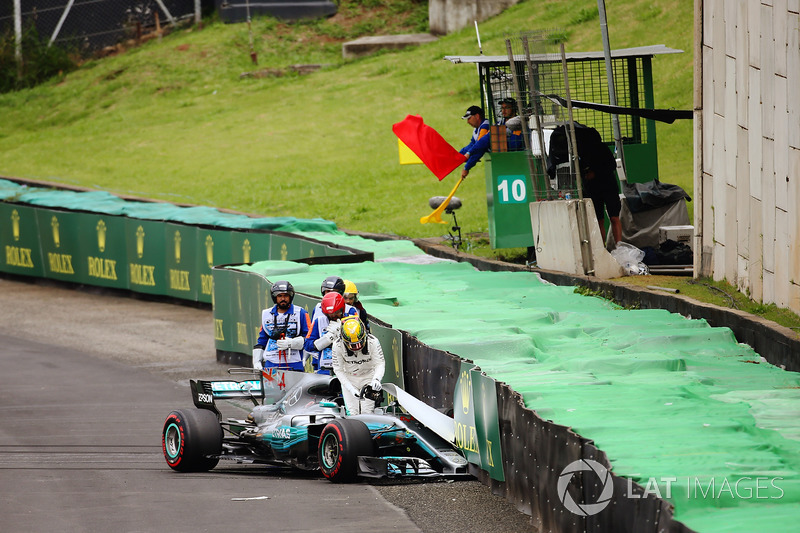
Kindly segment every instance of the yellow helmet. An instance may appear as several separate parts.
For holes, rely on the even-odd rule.
[[[366,329],[360,319],[355,314],[342,318],[341,327],[341,336],[346,347],[351,351],[357,351],[363,348],[367,337]]]
[[[353,303],[358,300],[358,291],[357,286],[353,282],[348,280],[344,280],[345,289],[344,290],[344,294],[345,299],[349,301],[351,298]]]

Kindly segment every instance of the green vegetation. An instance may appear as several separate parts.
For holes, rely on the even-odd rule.
[[[419,114],[457,148],[465,144],[470,132],[459,116],[480,97],[474,67],[443,61],[443,56],[477,54],[475,30],[472,26],[429,45],[355,60],[342,59],[341,43],[365,34],[426,32],[428,3],[417,0],[340,0],[338,14],[330,19],[285,24],[271,18],[255,18],[252,24],[259,64],[250,61],[247,25],[205,20],[203,29],[185,28],[112,57],[87,61],[72,73],[53,58],[49,81],[34,88],[0,95],[0,175],[46,180],[171,201],[208,205],[268,216],[320,217],[335,221],[341,228],[414,237],[445,236],[448,226],[419,223],[419,217],[429,213],[428,197],[449,193],[456,173],[440,182],[422,165],[399,166],[391,125],[409,114]],[[657,107],[687,109],[692,107],[692,3],[678,0],[626,0],[606,5],[610,39],[614,49],[662,43],[685,52],[653,59]],[[480,26],[484,54],[504,55],[506,36],[529,30],[563,28],[568,51],[602,50],[596,3],[586,0],[526,0]],[[485,236],[488,226],[481,164],[457,193],[465,205],[458,213],[468,254],[525,263],[525,249],[491,250]],[[657,125],[661,179],[692,192],[692,122]],[[685,278],[625,278],[644,285],[677,286],[683,294],[724,306],[731,303],[703,285],[691,286]],[[769,306],[757,305],[728,286],[743,309],[795,328],[798,315]],[[301,77],[291,65],[322,64],[321,70]],[[13,69],[6,37],[0,64]]]
[[[724,307],[737,309],[770,320],[793,330],[800,335],[800,316],[790,310],[778,307],[773,304],[764,304],[756,302],[743,293],[739,292],[736,287],[724,281],[715,281],[709,278],[694,279],[677,276],[650,275],[648,276],[629,276],[620,281],[643,287],[649,286],[676,289],[679,294],[704,302]]]
[[[0,93],[29,88],[33,87],[53,77],[59,77],[77,68],[77,54],[70,54],[68,50],[56,45],[48,46],[47,41],[42,42],[35,28],[31,26],[22,32],[20,44],[21,56],[21,64],[18,64],[16,53],[17,48],[14,32],[10,30],[0,35]]]
[[[76,71],[29,90],[0,95],[0,175],[48,180],[173,201],[218,206],[266,216],[321,217],[335,221],[341,228],[420,237],[443,236],[445,226],[419,224],[419,217],[428,214],[427,198],[449,193],[455,173],[440,183],[423,165],[398,165],[397,142],[390,127],[408,114],[419,114],[457,148],[465,144],[470,132],[460,117],[466,107],[478,101],[479,91],[474,67],[443,61],[443,56],[477,54],[477,44],[473,26],[422,47],[350,61],[342,59],[341,43],[365,32],[406,33],[424,31],[428,3],[411,0],[341,0],[339,14],[328,20],[286,24],[266,17],[252,23],[259,66],[250,61],[247,25],[206,21],[203,29],[183,29],[112,57],[89,61]],[[692,74],[692,4],[675,0],[629,0],[608,5],[610,40],[615,48],[664,43],[687,53],[654,58],[657,106],[690,109]],[[591,12],[596,4],[585,0],[524,1],[480,25],[484,54],[505,54],[504,36],[533,29],[564,28],[569,36],[567,50],[602,50],[600,29]],[[662,179],[692,191],[691,123],[658,126]],[[458,192],[464,203],[458,217],[464,233],[483,233],[488,227],[481,163]],[[288,67],[300,64],[323,64],[323,69],[303,77]],[[245,72],[259,73],[264,76],[239,77]]]

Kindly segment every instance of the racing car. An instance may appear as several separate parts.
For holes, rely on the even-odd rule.
[[[468,462],[456,445],[453,419],[423,403],[395,385],[387,383],[383,387],[393,401],[386,407],[377,407],[374,413],[346,416],[341,393],[341,385],[335,376],[302,373],[266,371],[262,374],[248,369],[230,369],[229,373],[252,374],[249,380],[189,380],[195,408],[174,410],[165,419],[162,434],[162,450],[168,466],[179,472],[210,471],[222,460],[291,467],[302,470],[320,470],[328,480],[339,483],[352,482],[359,478],[440,477],[456,478],[470,475]],[[216,402],[224,400],[252,402],[252,409],[245,419],[223,418]],[[367,387],[360,393],[382,402],[382,393]]]

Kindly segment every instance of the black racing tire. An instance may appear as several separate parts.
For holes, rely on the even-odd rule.
[[[168,465],[173,469],[180,472],[204,472],[212,469],[219,463],[219,457],[208,457],[220,455],[222,449],[223,431],[215,413],[205,409],[173,410],[165,420],[162,432],[162,451]]]
[[[321,432],[318,449],[318,461],[323,475],[331,481],[337,483],[345,483],[355,481],[358,470],[358,456],[372,456],[374,452],[374,446],[370,432],[365,423],[359,420],[347,419],[340,419],[327,424]]]

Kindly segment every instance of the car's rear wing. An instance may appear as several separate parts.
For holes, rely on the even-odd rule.
[[[197,408],[214,411],[219,417],[220,413],[215,404],[215,400],[243,399],[252,401],[254,405],[275,403],[283,397],[288,389],[296,383],[304,373],[271,369],[267,369],[261,372],[245,369],[235,368],[228,371],[232,374],[250,375],[251,379],[236,380],[232,379],[222,380],[189,380],[194,404]]]
[[[261,397],[261,385],[260,380],[247,380],[242,382],[229,380],[219,381],[195,380],[190,380],[190,386],[194,405],[200,409],[207,409],[216,413],[219,418],[221,415],[215,404],[215,399],[230,399],[237,398],[254,400]]]

